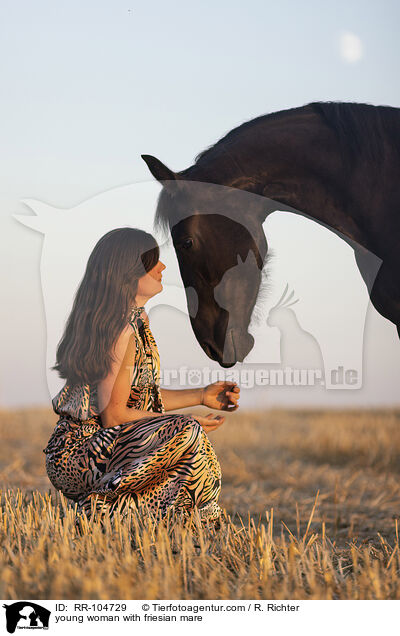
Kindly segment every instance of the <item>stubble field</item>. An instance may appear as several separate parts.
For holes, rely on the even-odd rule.
[[[132,513],[130,519],[109,524],[104,531],[96,520],[89,520],[83,535],[75,533],[73,504],[51,486],[45,471],[43,450],[58,417],[51,410],[39,409],[27,411],[0,411],[0,542],[1,599],[389,599],[400,598],[400,565],[398,524],[400,493],[400,411],[270,411],[227,414],[224,426],[209,435],[222,466],[223,482],[220,504],[224,509],[224,521],[220,529],[202,529],[195,514],[191,526],[184,525],[180,519],[171,517],[166,524],[155,524]]]

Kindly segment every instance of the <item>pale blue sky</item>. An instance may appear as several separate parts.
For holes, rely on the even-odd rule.
[[[400,106],[398,29],[400,9],[398,2],[343,1],[332,3],[304,1],[191,2],[51,1],[3,1],[0,6],[1,175],[0,206],[2,271],[5,276],[2,307],[2,352],[0,406],[44,404],[49,400],[46,379],[46,325],[39,270],[43,237],[20,225],[11,215],[30,212],[19,202],[25,198],[39,199],[57,207],[70,208],[104,190],[149,179],[147,168],[140,158],[141,153],[155,154],[176,170],[190,166],[195,155],[234,126],[252,117],[316,100],[341,100]],[[377,403],[394,403],[396,396],[395,383],[376,390],[386,368],[395,373],[400,350],[389,325],[373,313],[371,320],[376,323],[373,346],[381,357],[373,365],[378,375],[370,381]],[[72,259],[74,246],[61,244],[60,258]]]

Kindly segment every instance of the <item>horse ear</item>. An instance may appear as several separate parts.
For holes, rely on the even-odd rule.
[[[144,160],[153,176],[160,182],[170,180],[177,180],[177,175],[159,160],[153,156],[149,155],[141,155],[142,159]]]

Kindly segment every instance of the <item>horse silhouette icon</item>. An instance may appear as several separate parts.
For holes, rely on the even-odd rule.
[[[11,604],[2,604],[6,611],[6,628],[9,633],[14,633],[17,627],[25,629],[33,628],[38,629],[48,629],[50,614],[51,614],[50,610],[30,601],[19,601]]]

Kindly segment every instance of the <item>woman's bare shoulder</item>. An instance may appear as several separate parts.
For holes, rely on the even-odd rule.
[[[129,334],[130,335],[135,334],[135,330],[133,325],[131,324],[133,323],[128,322],[122,333],[124,332]]]
[[[115,343],[114,350],[118,360],[119,359],[122,360],[127,352],[128,347],[131,349],[135,347],[136,334],[132,325],[129,322],[123,329],[117,339]]]

